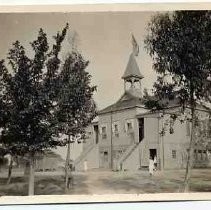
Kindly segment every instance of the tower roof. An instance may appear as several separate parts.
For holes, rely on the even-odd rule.
[[[134,53],[131,53],[126,69],[123,76],[122,75],[122,79],[128,79],[132,77],[134,77],[140,79],[144,78],[144,77],[140,72],[138,65],[135,58]]]

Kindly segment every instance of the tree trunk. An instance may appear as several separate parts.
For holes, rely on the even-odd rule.
[[[24,176],[27,177],[29,176],[30,166],[30,162],[28,161],[26,161],[24,171]]]
[[[190,186],[189,187],[190,181],[191,171],[193,163],[193,148],[195,140],[195,129],[196,129],[195,127],[196,123],[195,124],[196,119],[195,112],[195,108],[192,108],[191,113],[192,119],[191,134],[189,146],[187,157],[187,162],[185,175],[184,184],[184,192],[189,192],[189,188]]]
[[[8,171],[8,175],[7,184],[10,184],[11,179],[12,175],[13,159],[13,157],[11,154],[11,159],[9,165]]]
[[[68,138],[67,153],[65,167],[65,190],[67,190],[68,186],[68,177],[69,179],[68,174],[69,176],[68,171],[68,166],[70,162],[70,136],[69,134]]]
[[[35,177],[34,162],[34,157],[33,153],[30,157],[30,164],[29,179],[29,184],[28,191],[28,195],[34,195],[34,183]]]

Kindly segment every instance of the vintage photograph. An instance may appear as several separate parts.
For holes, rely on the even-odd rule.
[[[176,10],[174,11],[66,12],[30,13],[0,13],[0,184],[0,196],[50,195],[137,194],[211,192],[211,10]]]

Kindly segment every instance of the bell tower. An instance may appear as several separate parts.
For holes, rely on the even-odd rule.
[[[141,97],[142,97],[141,85],[141,81],[144,77],[140,72],[136,59],[139,53],[139,47],[133,35],[132,36],[132,42],[133,50],[129,58],[129,60],[126,69],[122,78],[124,81],[124,88],[125,92],[127,91],[136,96]]]

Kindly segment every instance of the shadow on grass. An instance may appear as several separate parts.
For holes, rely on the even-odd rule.
[[[148,193],[177,193],[182,192],[181,189],[183,189],[183,178],[177,174],[170,176],[166,175],[154,174],[156,175],[151,177],[147,174],[142,174],[112,173],[106,174],[100,173],[102,174],[80,174],[74,175],[73,184],[69,190],[65,194],[65,186],[64,177],[60,175],[48,176],[35,176],[35,195],[46,195],[77,194],[79,195],[84,194],[102,194],[103,192],[116,193],[133,193],[137,194]],[[0,195],[15,195],[13,196],[27,195],[28,189],[28,178],[24,177],[13,177],[9,185],[6,185],[7,179],[5,178],[0,178]],[[191,177],[190,190],[192,192],[211,192],[210,172],[202,175],[194,174],[192,178]]]
[[[20,196],[27,195],[27,191],[28,187],[27,180],[25,177],[13,177],[11,180],[10,184],[7,185],[7,179],[5,178],[0,178],[0,195],[11,196],[11,195],[16,196]]]
[[[85,175],[76,175],[78,176],[74,176],[73,184],[71,188],[68,190],[67,194],[91,194],[89,190],[88,184],[86,183],[87,179],[87,176]]]
[[[126,193],[130,192],[131,193],[141,193],[139,194],[146,193],[172,193],[179,192],[182,186],[182,182],[179,180],[169,179],[171,180],[165,179],[160,180],[159,178],[155,177],[146,176],[142,177],[141,176],[139,177],[127,177],[120,179],[112,180],[114,179],[103,179],[99,180],[104,184],[103,188],[109,188],[113,190],[115,194],[115,192]]]
[[[66,194],[65,191],[65,184],[64,177],[62,176],[56,176],[48,177],[44,176],[40,176],[35,178],[35,195],[57,195]],[[7,185],[7,183],[6,185],[7,179],[5,178],[0,178],[0,195],[3,196],[26,196],[28,192],[28,178],[24,177],[15,177],[11,179],[11,183]],[[83,182],[86,180],[85,176],[78,176],[78,175],[74,177],[74,181],[73,185],[69,191],[68,190],[68,194],[88,194],[88,188],[86,184]]]

